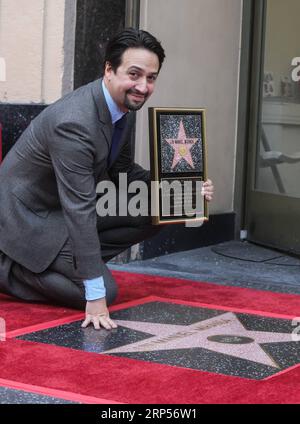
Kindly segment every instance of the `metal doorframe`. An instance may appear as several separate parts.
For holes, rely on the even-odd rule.
[[[251,91],[249,113],[249,129],[248,152],[248,172],[246,196],[246,205],[247,203],[247,195],[255,188],[256,166],[257,150],[259,146],[261,132],[260,130],[259,119],[262,110],[261,105],[262,93],[261,76],[264,69],[264,56],[266,11],[267,7],[267,0],[254,1],[253,38],[251,72]],[[246,222],[247,220],[247,209],[246,211]]]
[[[236,160],[235,169],[234,207],[235,215],[235,238],[239,240],[241,230],[245,229],[246,190],[248,170],[248,156],[249,130],[250,99],[251,95],[252,60],[253,50],[253,35],[254,9],[256,0],[243,0],[242,5],[242,19],[241,42],[241,49],[239,77],[239,102],[238,109],[237,132]]]
[[[262,110],[262,90],[261,77],[264,70],[265,36],[267,12],[267,0],[254,1],[253,40],[252,50],[251,83],[251,91],[249,113],[249,126],[247,171],[245,205],[245,228],[248,234],[247,239],[252,242],[296,254],[300,254],[300,241],[299,232],[292,230],[299,227],[299,199],[285,196],[280,203],[280,194],[265,193],[255,189],[257,152],[260,147],[261,133],[260,119]]]
[[[140,22],[140,0],[126,0],[125,19],[125,26],[128,27],[139,28]]]

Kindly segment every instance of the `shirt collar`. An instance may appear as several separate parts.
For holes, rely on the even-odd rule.
[[[126,113],[122,112],[116,103],[111,96],[108,90],[105,85],[104,80],[102,80],[102,86],[105,99],[109,110],[111,115],[112,120],[112,124],[114,124],[124,116],[125,114]]]

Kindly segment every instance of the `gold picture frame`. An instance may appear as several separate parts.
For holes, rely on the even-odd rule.
[[[206,129],[206,110],[202,108],[165,108],[153,107],[148,109],[149,113],[150,161],[150,166],[152,185],[152,224],[157,225],[179,223],[203,222],[209,219],[207,202],[201,194],[201,187],[207,176]]]

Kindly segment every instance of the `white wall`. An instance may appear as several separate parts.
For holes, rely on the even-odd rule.
[[[211,213],[221,213],[233,211],[233,195],[236,145],[237,105],[239,66],[242,0],[141,0],[141,28],[149,31],[155,35],[161,42],[166,51],[167,58],[158,80],[156,91],[146,106],[172,107],[203,107],[207,109],[208,175],[214,181],[216,188],[215,200],[210,207]],[[137,126],[137,161],[149,169],[148,142],[148,126],[147,107],[139,112]]]
[[[70,7],[75,8],[76,2],[71,5],[68,1],[68,9],[65,8],[65,0],[0,0],[0,58],[5,61],[6,69],[6,76],[0,82],[0,101],[14,103],[51,103],[63,95],[63,76],[66,72],[64,50],[65,52],[65,9],[68,13]],[[74,34],[71,38],[75,38],[75,23],[71,28]],[[67,43],[70,44],[70,36]]]

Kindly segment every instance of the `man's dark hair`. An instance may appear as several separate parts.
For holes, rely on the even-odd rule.
[[[159,71],[162,65],[165,58],[165,53],[163,48],[158,40],[152,35],[147,31],[131,28],[126,28],[120,32],[114,37],[109,42],[107,46],[105,55],[104,64],[104,68],[107,61],[109,62],[114,72],[116,72],[117,68],[121,65],[122,60],[122,56],[125,51],[130,48],[143,48],[148,50],[154,53],[158,56],[159,62]]]

